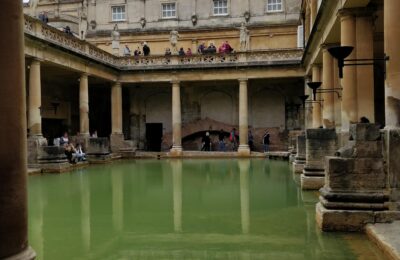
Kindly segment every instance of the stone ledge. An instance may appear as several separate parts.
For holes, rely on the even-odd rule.
[[[400,221],[396,221],[389,224],[371,224],[367,225],[366,229],[366,233],[370,240],[374,242],[383,252],[388,258],[393,259],[400,259]]]
[[[322,187],[324,186],[325,178],[326,177],[312,176],[312,177],[302,174],[301,177],[301,186],[302,190],[318,190]]]

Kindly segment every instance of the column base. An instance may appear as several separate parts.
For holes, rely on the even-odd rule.
[[[305,161],[301,161],[295,160],[292,164],[293,169],[292,167],[293,172],[299,174],[303,172],[305,165]]]
[[[32,260],[36,258],[36,254],[34,250],[29,246],[26,249],[19,253],[15,255],[5,258],[3,259],[6,260]]]
[[[303,173],[301,175],[301,186],[302,190],[318,190],[324,186],[325,182],[325,173],[323,169],[318,169],[308,168],[306,164],[304,167]]]
[[[237,152],[239,156],[250,156],[250,150],[249,145],[239,145],[238,150]]]
[[[43,146],[47,146],[48,143],[46,138],[45,138],[41,135],[37,135],[33,136],[29,136],[27,141],[28,143],[28,165],[33,165],[37,164],[38,160],[38,158],[37,158],[40,152],[41,147]]]
[[[183,151],[182,146],[173,146],[170,150],[169,155],[173,157],[178,157],[182,156]]]
[[[114,153],[118,153],[122,150],[125,151],[132,150],[133,148],[131,142],[125,141],[125,139],[123,133],[112,133],[110,136],[110,142],[111,152]]]

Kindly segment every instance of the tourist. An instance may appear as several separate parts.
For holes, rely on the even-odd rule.
[[[39,16],[38,17],[42,22],[47,24],[49,20],[46,12],[40,12]]]
[[[91,137],[94,138],[98,138],[97,130],[94,130],[92,133]]]
[[[138,46],[136,50],[134,52],[134,57],[136,58],[140,56],[141,54],[140,47]]]
[[[219,151],[223,151],[223,152],[227,151],[225,149],[225,144],[224,137],[225,139],[225,134],[223,129],[221,129],[218,136],[219,142]]]
[[[229,139],[232,145],[232,150],[235,151],[237,150],[238,146],[238,141],[236,135],[237,135],[236,130],[234,127],[230,133]]]
[[[144,42],[143,45],[143,55],[145,56],[149,56],[150,54],[150,48],[147,44],[147,42]]]
[[[192,56],[192,53],[191,48],[188,48],[187,53],[186,51],[186,56]]]
[[[68,161],[71,163],[76,163],[75,160],[75,159],[74,155],[76,151],[73,145],[71,144],[65,143],[64,146],[64,152],[67,157]]]
[[[228,54],[233,52],[233,49],[228,42],[229,41],[225,41],[225,43],[223,43],[224,54],[225,53],[227,53]]]
[[[179,56],[185,56],[185,52],[183,47],[181,47],[178,53]]]
[[[65,33],[72,36],[73,35],[71,30],[69,26],[66,26],[64,29],[64,33]]]
[[[366,117],[364,116],[360,118],[360,123],[370,123],[369,119]]]
[[[207,53],[211,53],[212,54],[216,53],[216,48],[213,43],[210,43],[209,47],[207,49]]]
[[[171,54],[170,48],[166,48],[165,52],[165,56],[171,56],[172,52]]]
[[[131,56],[131,51],[127,44],[126,44],[123,51],[124,56]]]
[[[66,132],[65,131],[62,137],[60,137],[60,145],[68,144],[69,142],[68,133]]]
[[[251,130],[249,130],[248,133],[248,144],[251,152],[252,151],[254,150],[254,138]]]
[[[270,139],[270,133],[269,135],[268,130],[266,130],[263,136],[263,142],[264,152],[268,152],[269,151]]]
[[[198,49],[198,53],[202,54],[206,48],[205,42],[203,42],[199,45]]]
[[[211,141],[210,137],[210,133],[207,131],[205,135],[204,137],[203,135],[202,142],[202,151],[210,151]]]
[[[81,144],[77,144],[76,148],[75,149],[75,153],[73,154],[76,159],[79,163],[79,161],[84,161],[86,160],[85,155],[85,154],[82,149],[82,145]]]

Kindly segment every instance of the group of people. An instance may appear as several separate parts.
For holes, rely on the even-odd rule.
[[[210,43],[208,47],[206,46],[205,42],[203,42],[199,45],[198,49],[198,53],[203,54],[210,54],[217,53],[217,49],[215,45],[212,43]],[[234,50],[231,46],[228,41],[224,41],[218,49],[218,53],[224,54],[224,53],[228,54],[233,52]]]
[[[39,20],[43,21],[42,22],[47,24],[49,21],[48,16],[46,12],[40,12],[40,14],[38,16]]]
[[[138,47],[134,50],[133,55],[134,57],[138,57],[143,54],[145,56],[149,56],[151,51],[149,46],[146,41],[141,43],[142,47],[141,49],[140,46],[136,46]],[[126,56],[131,56],[132,53],[128,45],[126,43],[125,46],[123,50],[123,55]]]
[[[230,131],[229,136],[229,141],[231,145],[233,151],[237,151],[239,142],[238,132],[237,132],[236,128],[234,128]],[[226,150],[226,145],[225,141],[226,135],[225,130],[221,129],[218,135],[218,147],[219,151],[221,151],[225,152]],[[201,151],[211,151],[211,140],[209,131],[207,131],[203,137],[202,140],[202,144]],[[269,130],[266,130],[263,135],[262,140],[263,148],[264,152],[268,152],[269,151],[270,139],[270,135],[268,131]],[[254,150],[254,137],[251,130],[249,130],[248,133],[248,144],[251,151]]]
[[[85,161],[86,159],[86,155],[83,150],[82,144],[78,143],[74,146],[71,141],[70,143],[69,137],[67,132],[65,132],[60,138],[56,138],[54,141],[54,145],[58,146],[62,146],[64,148],[64,152],[67,158],[70,163],[74,164],[81,161]]]

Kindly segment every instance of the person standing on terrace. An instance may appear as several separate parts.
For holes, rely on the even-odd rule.
[[[144,56],[149,56],[150,54],[150,48],[147,44],[147,42],[144,42],[143,45],[143,52]]]

